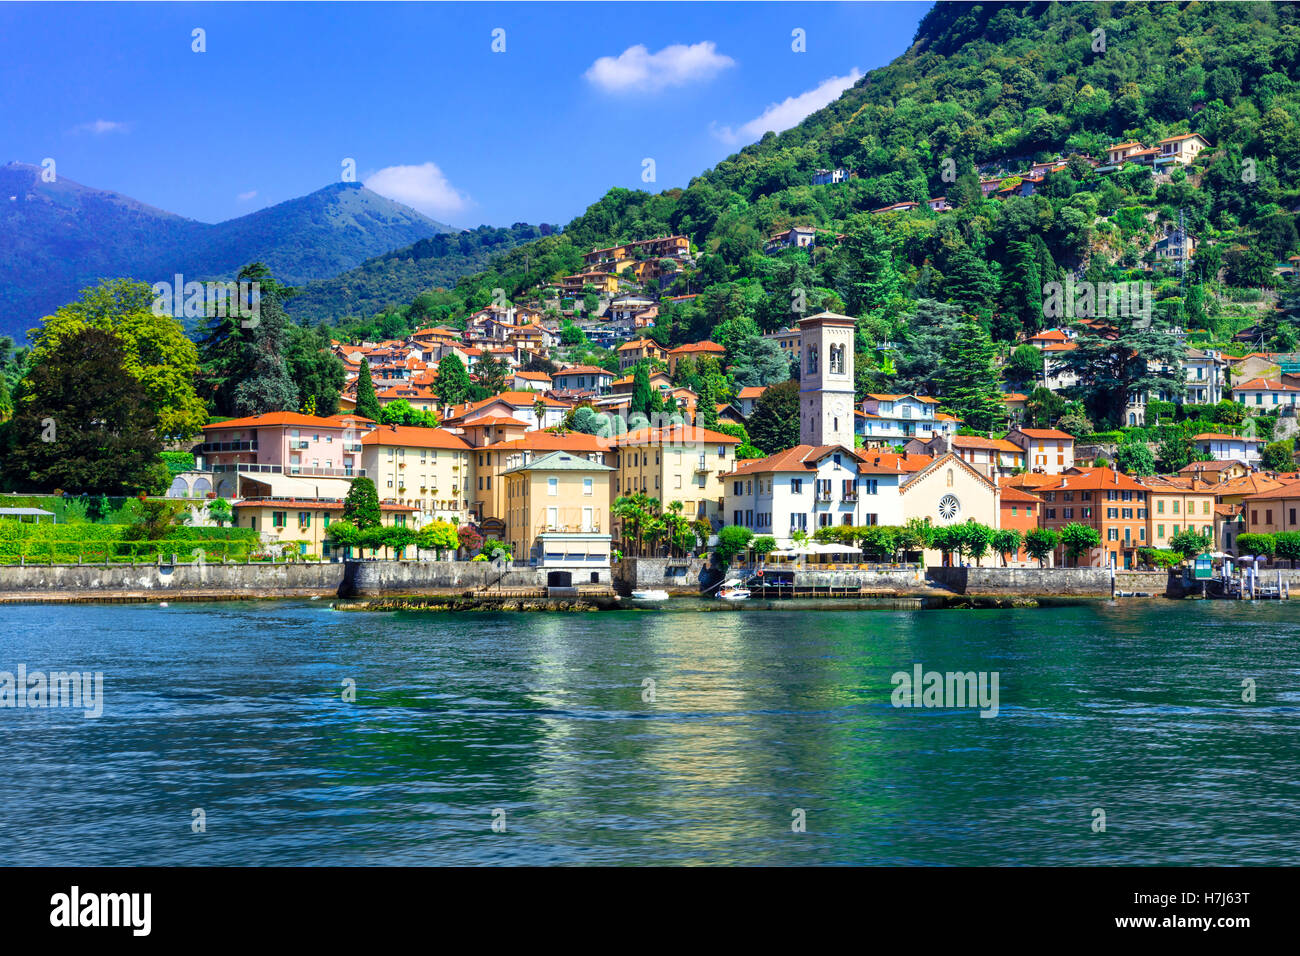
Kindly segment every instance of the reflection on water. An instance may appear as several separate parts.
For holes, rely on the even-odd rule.
[[[342,614],[308,603],[0,608],[0,670],[103,670],[105,716],[86,721],[78,711],[0,709],[0,736],[9,777],[0,799],[0,862],[11,864],[339,864],[434,863],[1295,864],[1300,812],[1298,616],[1287,606],[1156,601],[1012,611],[519,614]],[[982,720],[974,709],[895,709],[890,676],[917,663],[929,670],[998,672],[1000,716]],[[1095,808],[1106,810],[1107,832],[1091,831]],[[1240,700],[1246,678],[1256,681],[1257,702]],[[196,807],[206,813],[206,833],[190,829]],[[494,810],[505,811],[506,833],[492,832]],[[806,814],[806,833],[791,830],[795,810]],[[356,703],[341,699],[348,678],[356,682]]]

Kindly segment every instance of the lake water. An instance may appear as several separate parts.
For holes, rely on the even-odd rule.
[[[961,611],[527,614],[339,613],[320,602],[0,607],[0,671],[102,670],[105,711],[97,720],[68,709],[0,709],[5,785],[0,791],[0,864],[139,864],[1297,864],[1300,852],[1300,607],[1268,603],[1132,601],[1046,609]],[[971,708],[892,707],[893,673],[928,670],[998,673],[999,713],[987,719]],[[1257,700],[1242,703],[1244,679],[1255,681]],[[341,699],[348,680],[355,681],[356,702]],[[1105,832],[1093,832],[1097,809],[1105,811]],[[206,832],[194,832],[195,809],[202,810]]]

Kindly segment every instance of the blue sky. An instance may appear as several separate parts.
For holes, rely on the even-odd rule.
[[[239,216],[339,181],[344,158],[355,159],[358,180],[456,226],[568,221],[612,186],[659,190],[679,185],[772,128],[786,128],[862,74],[904,53],[929,3],[399,3],[95,3],[0,3],[0,162],[56,160],[59,176],[113,191],[209,223]],[[656,183],[641,182],[644,158],[655,160]],[[792,52],[793,30],[805,30],[807,52]],[[191,50],[195,28],[205,30],[206,53]],[[492,52],[493,30],[505,30],[505,53]]]

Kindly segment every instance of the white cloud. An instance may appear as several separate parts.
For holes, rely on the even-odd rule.
[[[379,194],[412,207],[429,216],[452,216],[467,209],[471,203],[470,199],[456,190],[449,182],[437,165],[432,162],[427,162],[421,165],[404,165],[385,167],[363,181],[366,187]]]
[[[258,195],[257,190],[252,190],[238,194],[237,199],[241,202],[246,202],[252,200]]]
[[[727,143],[748,142],[758,140],[768,131],[779,132],[792,128],[807,116],[831,103],[861,78],[862,74],[855,68],[847,75],[830,77],[811,90],[770,105],[758,117],[745,123],[735,131],[729,126],[710,126],[713,134]]]
[[[80,124],[74,128],[72,132],[87,132],[96,135],[102,135],[114,132],[127,132],[128,124],[120,122],[98,119],[92,122]]]
[[[662,89],[710,79],[723,70],[736,64],[731,57],[718,53],[714,41],[704,41],[693,45],[673,44],[651,55],[645,45],[634,45],[616,57],[608,56],[598,58],[584,74],[588,81],[607,92],[654,92]]]

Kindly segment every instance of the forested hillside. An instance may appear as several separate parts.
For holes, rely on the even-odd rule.
[[[287,305],[296,321],[313,323],[353,315],[368,315],[411,302],[421,291],[435,287],[453,285],[460,276],[482,270],[496,256],[515,247],[558,231],[545,224],[539,226],[517,223],[508,228],[481,226],[476,229],[441,234],[367,260],[357,267],[330,278],[305,283]]]
[[[520,301],[581,266],[581,254],[599,245],[684,232],[699,250],[694,266],[667,293],[702,293],[688,303],[662,303],[653,336],[672,345],[709,337],[734,344],[790,324],[800,311],[834,308],[859,318],[857,369],[861,389],[902,388],[967,398],[958,409],[976,428],[988,424],[998,383],[992,356],[1053,321],[1043,315],[1044,285],[1057,280],[1152,281],[1158,326],[1191,328],[1193,342],[1222,343],[1260,315],[1270,344],[1295,343],[1295,330],[1272,315],[1276,263],[1299,251],[1295,221],[1300,163],[1300,25],[1294,5],[1227,3],[939,4],[924,18],[907,52],[792,129],[745,148],[681,188],[654,195],[614,188],[562,231],[511,251],[446,292],[426,292],[412,321],[454,321],[487,303],[495,286]],[[1153,176],[1149,167],[1095,168],[1109,145],[1130,140],[1152,146],[1168,136],[1201,133],[1211,145],[1193,163]],[[979,178],[1059,156],[1069,161],[1030,195],[983,196]],[[1180,273],[1153,262],[1152,246],[1180,222],[1198,245]],[[1159,382],[1118,379],[1089,386],[1085,375],[1080,396],[1097,419],[1114,421],[1117,397],[1130,385]],[[765,239],[795,224],[818,229],[815,248],[764,254]],[[853,178],[833,185],[809,185],[815,169],[850,169]],[[871,210],[905,199],[923,203],[916,213],[873,215]],[[923,202],[946,195],[956,210],[931,213]],[[1140,350],[1154,341],[1135,330],[1119,329]],[[401,330],[402,309],[394,311],[389,328]]]

